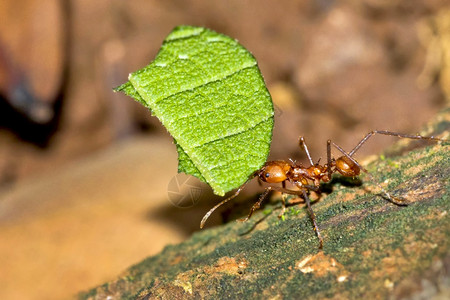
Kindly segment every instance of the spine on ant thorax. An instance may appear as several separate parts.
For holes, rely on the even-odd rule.
[[[316,164],[307,168],[302,166],[294,166],[290,171],[289,178],[292,182],[296,183],[300,183],[302,185],[307,185],[311,184],[315,186],[319,186],[321,181],[326,182],[330,181],[327,170],[327,167]]]

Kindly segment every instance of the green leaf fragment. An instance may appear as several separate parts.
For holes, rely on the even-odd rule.
[[[127,82],[114,89],[115,92],[119,92],[120,91],[133,98],[138,102],[150,109],[150,108],[147,104],[144,99],[143,100],[137,91],[136,91],[130,82]]]
[[[180,173],[185,172],[183,173],[189,174],[196,177],[200,179],[201,181],[206,182],[206,180],[198,169],[186,153],[178,143],[177,144],[175,139],[174,141],[175,143],[177,148],[179,163],[178,168],[178,172]]]
[[[228,191],[238,187],[244,183],[254,171],[258,170],[265,162],[269,152],[273,126],[273,105],[254,57],[242,46],[233,39],[204,28],[185,26],[181,26],[174,29],[165,40],[155,60],[146,67],[129,75],[129,81],[116,89],[132,97],[150,109],[155,116],[160,120],[174,138],[179,156],[179,171],[195,176],[209,184],[217,195],[223,195]]]

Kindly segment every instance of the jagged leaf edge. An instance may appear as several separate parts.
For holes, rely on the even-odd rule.
[[[206,179],[202,176],[200,172],[188,155],[174,138],[174,143],[176,147],[178,154],[178,173],[185,173],[193,176],[206,183]],[[143,105],[151,111],[151,109],[144,99],[140,96],[138,92],[133,86],[131,82],[127,81],[127,82],[113,89],[114,92],[122,92],[131,97],[136,101]]]

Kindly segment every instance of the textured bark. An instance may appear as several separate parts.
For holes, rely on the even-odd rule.
[[[449,179],[450,169],[449,143],[424,143],[420,141],[403,140],[385,152],[385,158],[376,158],[366,166],[374,178],[361,174],[362,187],[337,175],[325,188],[334,190],[312,205],[324,240],[324,250],[318,250],[318,241],[306,210],[300,205],[288,209],[283,220],[278,219],[280,204],[276,202],[267,205],[259,211],[246,223],[230,222],[224,225],[196,233],[187,241],[178,245],[166,247],[160,254],[149,258],[131,268],[117,279],[80,295],[82,299],[129,298],[147,299],[200,298],[229,299],[240,298],[302,298],[319,299],[328,298],[343,299],[367,297],[372,299],[401,298],[421,295],[426,298],[437,293],[450,293],[445,287],[449,280],[450,258],[450,183]],[[450,118],[450,108],[438,115],[423,133],[437,135],[449,140]],[[411,203],[407,206],[394,205],[375,193],[378,189],[377,182],[391,194],[404,197]]]

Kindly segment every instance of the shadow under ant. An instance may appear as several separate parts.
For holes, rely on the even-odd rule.
[[[333,176],[330,182],[323,182],[320,184],[320,188],[321,192],[326,194],[330,194],[333,192],[335,184],[336,185],[341,185],[345,187],[360,187],[363,185],[363,181],[358,177],[349,177],[341,176],[337,175],[339,176]]]

